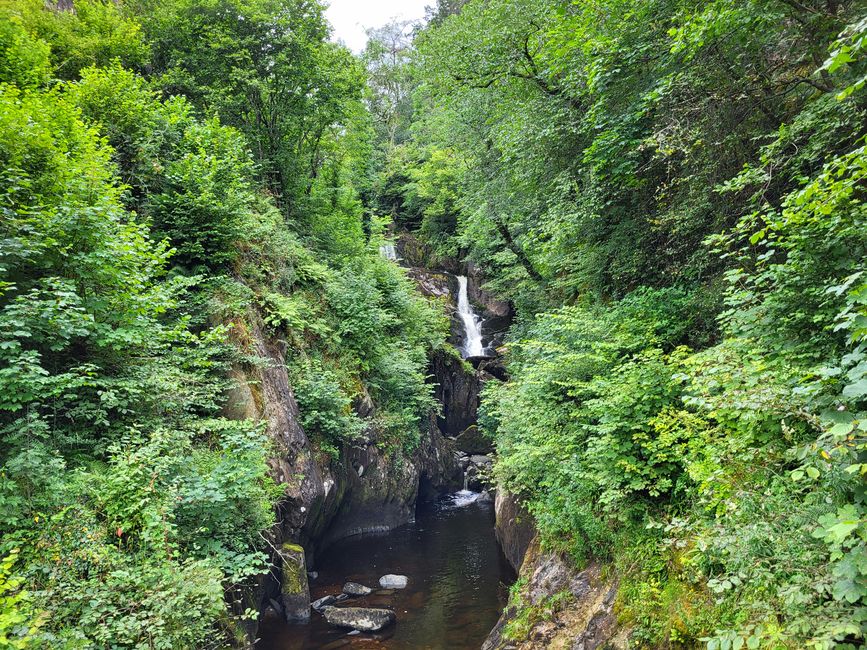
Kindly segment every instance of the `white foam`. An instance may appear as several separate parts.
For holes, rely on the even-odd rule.
[[[467,490],[462,490],[450,496],[451,497],[454,507],[465,507],[477,501],[481,497],[481,493],[474,492]]]

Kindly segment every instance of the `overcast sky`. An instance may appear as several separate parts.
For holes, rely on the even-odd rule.
[[[392,18],[415,20],[423,17],[425,5],[435,4],[434,0],[330,0],[330,6],[325,13],[334,28],[334,39],[344,41],[354,52],[360,52],[366,44],[365,28],[378,27],[386,23]]]

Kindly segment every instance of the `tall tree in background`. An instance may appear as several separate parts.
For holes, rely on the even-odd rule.
[[[234,0],[173,0],[159,3],[143,0],[144,25],[153,50],[153,72],[166,92],[183,94],[204,111],[218,113],[225,123],[238,127],[248,138],[264,181],[288,213],[296,216],[323,164],[323,144],[329,135],[345,127],[360,97],[364,73],[353,56],[343,47],[326,41],[329,30],[319,3],[302,0],[255,0],[247,3]]]
[[[390,148],[403,142],[410,136],[408,130],[412,120],[412,92],[415,84],[411,73],[410,62],[412,49],[413,25],[412,21],[400,21],[394,20],[381,27],[367,31],[368,43],[362,55],[362,59],[368,71],[368,104],[381,138]]]

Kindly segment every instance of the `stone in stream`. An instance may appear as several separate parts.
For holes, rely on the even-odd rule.
[[[479,466],[486,466],[491,465],[493,461],[491,457],[486,455],[473,455],[469,458],[473,464]]]
[[[337,600],[336,596],[332,595],[328,595],[314,601],[311,605],[312,608],[320,613],[324,608],[334,604]]]
[[[347,582],[343,587],[343,593],[352,596],[365,596],[372,593],[372,589],[368,587],[355,582]]]
[[[406,587],[408,583],[408,578],[402,575],[388,574],[381,577],[379,581],[380,586],[386,589],[402,589]]]
[[[287,543],[281,547],[279,553],[281,560],[282,577],[281,582],[281,592],[284,610],[284,615],[288,623],[305,623],[310,621],[310,596],[304,549],[298,545]]]
[[[323,612],[326,621],[332,625],[368,632],[376,632],[394,623],[396,619],[394,612],[384,609],[346,607],[348,608],[328,607]]]

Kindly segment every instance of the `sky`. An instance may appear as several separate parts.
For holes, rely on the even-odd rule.
[[[414,20],[424,17],[425,4],[435,4],[434,0],[330,0],[330,5],[325,14],[334,28],[334,40],[341,40],[355,52],[360,52],[366,44],[365,28],[378,27],[388,22],[392,18]]]

